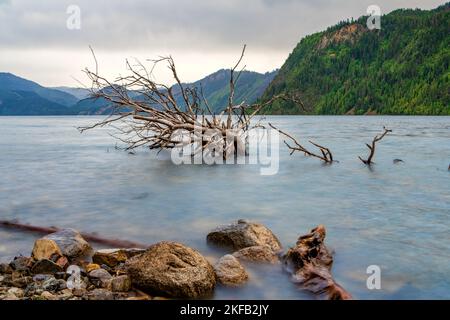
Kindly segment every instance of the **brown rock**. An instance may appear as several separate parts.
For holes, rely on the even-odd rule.
[[[147,250],[143,249],[103,249],[95,252],[92,258],[93,262],[99,265],[103,264],[111,267],[115,267],[121,263],[124,263],[128,259],[134,256],[144,253]]]
[[[278,255],[267,246],[253,246],[251,247],[244,248],[238,251],[233,253],[233,257],[234,256],[241,261],[258,262],[263,262],[275,264],[280,262]]]
[[[131,280],[129,276],[127,275],[122,275],[120,276],[119,276],[112,278],[111,283],[111,290],[114,292],[127,292],[131,290]]]
[[[55,256],[61,256],[63,255],[70,259],[77,258],[89,254],[92,249],[88,242],[83,239],[78,231],[71,229],[64,229],[48,235],[40,239],[36,240],[33,248],[32,255],[35,260],[51,259]]]
[[[13,261],[10,264],[11,268],[16,271],[24,272],[29,270],[33,264],[33,262],[31,258],[30,257],[18,256],[19,257],[15,257]]]
[[[207,260],[197,251],[179,243],[173,242],[161,242],[149,247],[144,254],[138,255],[128,260],[125,264],[125,268],[130,276],[133,284],[145,291],[165,296],[177,297],[196,298],[209,295],[213,290],[215,286],[215,276],[213,268]]]
[[[0,263],[0,274],[11,274],[13,270],[11,266],[8,264],[4,263]]]
[[[67,268],[69,264],[69,263],[68,259],[64,256],[62,256],[58,258],[55,263],[63,269],[63,270]]]
[[[334,300],[343,300],[352,299],[351,295],[335,282],[331,274],[331,267],[333,260],[331,253],[325,245],[324,240],[326,235],[326,231],[324,225],[320,225],[307,234],[300,237],[297,242],[295,247],[289,249],[282,259],[285,265],[286,270],[292,273],[292,278],[294,282],[299,284],[304,289],[318,295],[322,296],[327,299]]]
[[[98,264],[92,263],[90,264],[88,264],[85,269],[87,273],[89,273],[94,270],[100,269],[100,266]]]
[[[43,259],[36,262],[31,269],[32,274],[52,274],[63,271],[63,269],[57,264],[50,260],[46,259]]]
[[[95,289],[87,294],[87,298],[90,300],[114,300],[114,295],[111,291],[104,289]]]
[[[214,268],[217,278],[219,282],[225,285],[234,286],[240,285],[244,283],[248,280],[248,274],[244,268],[236,258],[232,255],[228,254],[220,258],[218,262],[215,264]]]
[[[237,223],[219,227],[212,231],[207,236],[207,241],[216,245],[230,247],[235,250],[239,250],[247,247],[267,245],[274,251],[277,252],[281,249],[281,244],[275,235],[267,228],[261,224],[248,222],[245,220],[238,220]]]
[[[89,280],[96,286],[102,288],[109,288],[111,287],[111,283],[112,277],[110,273],[103,269],[98,269],[91,271],[89,274]]]

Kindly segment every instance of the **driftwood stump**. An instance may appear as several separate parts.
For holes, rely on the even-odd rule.
[[[329,300],[345,300],[353,298],[348,292],[335,282],[331,274],[331,269],[333,258],[329,249],[325,246],[324,241],[326,235],[326,231],[324,225],[319,225],[309,233],[299,237],[295,247],[289,249],[282,259],[287,271],[291,273],[293,281],[304,289]]]

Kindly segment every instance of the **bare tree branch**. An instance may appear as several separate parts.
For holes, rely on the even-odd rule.
[[[364,164],[369,165],[369,166],[373,164],[372,158],[373,159],[375,153],[376,143],[377,142],[383,139],[385,135],[392,132],[392,130],[390,130],[385,127],[383,127],[384,132],[382,134],[376,135],[372,141],[371,145],[367,144],[365,145],[369,148],[370,152],[368,157],[366,160],[360,157],[358,157]]]
[[[302,145],[291,135],[277,128],[270,123],[269,124],[270,127],[276,130],[283,135],[289,138],[295,145],[296,146],[292,146],[285,141],[284,142],[289,149],[291,150],[290,155],[291,155],[296,151],[303,152],[305,155],[314,157],[319,159],[325,162],[326,163],[330,163],[334,162],[332,153],[329,149],[311,141],[309,141],[310,143],[318,148],[321,153],[319,154],[312,152],[307,149]]]

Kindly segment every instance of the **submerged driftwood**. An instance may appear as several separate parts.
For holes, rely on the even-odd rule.
[[[114,247],[127,248],[147,248],[148,245],[130,241],[117,239],[113,239],[101,237],[93,233],[81,233],[82,237],[87,240],[95,243]],[[54,233],[62,230],[63,229],[52,226],[50,227],[43,227],[30,225],[26,224],[22,224],[14,221],[0,220],[0,227],[2,227],[40,234],[44,234],[45,235]]]
[[[348,292],[335,282],[331,274],[331,269],[333,258],[329,249],[325,246],[324,242],[326,231],[324,225],[319,225],[309,233],[299,237],[295,247],[289,249],[282,259],[285,265],[286,270],[292,273],[292,280],[297,283],[304,289],[329,300],[347,300],[353,298]]]

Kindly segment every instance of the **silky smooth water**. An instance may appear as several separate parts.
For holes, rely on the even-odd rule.
[[[389,299],[450,298],[450,139],[450,117],[279,116],[266,119],[305,141],[311,139],[330,148],[339,163],[325,165],[316,159],[297,154],[291,155],[281,143],[279,173],[272,176],[262,176],[257,165],[174,165],[167,154],[156,155],[142,149],[133,155],[114,149],[116,141],[107,134],[112,129],[100,129],[80,134],[76,128],[100,120],[94,117],[0,117],[0,219],[16,219],[24,223],[46,226],[70,227],[111,237],[151,244],[163,240],[180,241],[199,250],[213,262],[225,252],[208,246],[204,240],[208,231],[218,225],[242,218],[258,221],[272,229],[286,248],[294,244],[298,236],[323,223],[327,229],[326,244],[336,251],[333,273],[338,282],[359,299]],[[217,288],[214,298],[269,299],[312,299],[289,281],[289,277],[275,266],[247,265],[251,281],[240,289]],[[0,229],[0,256],[4,259],[20,253],[29,255],[35,235]],[[385,125],[394,131],[378,144],[374,166],[370,169],[359,161],[357,155],[367,156],[366,145]],[[381,267],[381,290],[368,290],[366,286],[366,268],[374,264]],[[392,163],[396,157],[405,161],[397,164]]]

